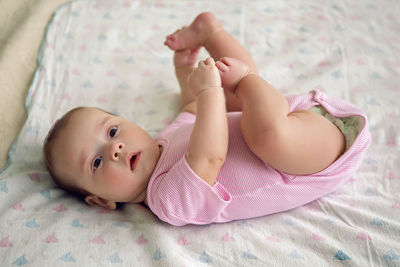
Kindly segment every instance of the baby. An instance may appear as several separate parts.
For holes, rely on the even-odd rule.
[[[205,12],[197,16],[190,26],[183,28],[166,37],[165,44],[175,52],[174,59],[175,71],[181,90],[182,111],[172,123],[154,139],[138,126],[124,119],[96,108],[77,108],[70,111],[61,118],[50,131],[45,141],[44,150],[46,165],[56,184],[73,193],[81,195],[88,204],[115,210],[117,203],[143,203],[162,220],[174,225],[204,224],[256,217],[292,209],[307,203],[333,191],[354,174],[370,141],[366,115],[356,107],[339,99],[333,99],[318,91],[285,98],[274,87],[259,76],[254,61],[246,50],[229,34],[225,31],[213,14]],[[196,64],[201,46],[205,48],[212,56]],[[349,128],[354,129],[352,137],[348,132]]]

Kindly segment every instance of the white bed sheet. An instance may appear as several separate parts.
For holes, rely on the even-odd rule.
[[[0,266],[63,266],[288,266],[400,266],[400,152],[400,38],[399,1],[302,1],[100,1],[73,1],[59,8],[49,26],[38,57],[40,63],[27,97],[28,118],[10,153],[10,165],[0,173]],[[44,166],[41,145],[51,124],[69,109],[80,105],[101,107],[136,122],[154,136],[174,118],[179,110],[179,87],[174,75],[171,50],[162,45],[165,35],[192,21],[197,14],[205,10],[214,12],[224,25],[252,54],[262,75],[285,94],[303,93],[316,88],[354,103],[366,111],[369,117],[373,142],[356,176],[334,193],[292,211],[259,218],[205,226],[174,227],[161,222],[145,207],[138,205],[124,205],[121,209],[112,212],[99,208],[89,207],[54,186]],[[208,55],[203,50],[201,59]]]

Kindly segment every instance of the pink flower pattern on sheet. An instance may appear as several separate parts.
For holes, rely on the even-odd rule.
[[[126,266],[138,261],[142,266],[197,266],[201,265],[224,266],[234,263],[239,266],[292,265],[366,266],[371,265],[397,266],[400,261],[400,246],[392,237],[400,235],[400,175],[398,169],[400,158],[400,113],[398,103],[400,96],[400,61],[396,57],[400,54],[399,19],[400,8],[396,0],[378,1],[311,0],[277,1],[252,0],[243,5],[242,1],[154,1],[100,0],[96,1],[73,1],[57,10],[47,29],[38,58],[38,68],[28,92],[26,102],[28,118],[10,152],[10,164],[0,172],[0,256],[2,264],[8,266],[89,265]],[[260,218],[200,226],[172,227],[158,220],[145,207],[128,204],[118,211],[109,212],[102,209],[89,207],[55,187],[43,166],[41,144],[49,128],[57,118],[70,108],[81,105],[98,106],[132,120],[156,136],[179,112],[179,89],[172,69],[172,52],[162,45],[164,36],[192,20],[194,16],[206,9],[217,14],[226,29],[247,48],[255,59],[262,76],[286,94],[305,93],[315,88],[353,103],[360,107],[368,114],[373,142],[356,176],[333,194],[291,211]]]

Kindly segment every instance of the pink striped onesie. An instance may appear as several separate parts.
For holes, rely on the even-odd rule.
[[[360,116],[363,120],[363,125],[353,144],[345,152],[342,156],[325,169],[315,174],[302,176],[292,175],[277,171],[266,164],[253,154],[246,144],[241,133],[240,126],[241,112],[232,112],[227,114],[229,129],[229,145],[226,160],[219,173],[214,186],[210,186],[194,173],[189,166],[185,157],[187,153],[190,136],[195,120],[195,115],[188,113],[180,113],[174,122],[158,135],[156,139],[159,145],[163,146],[163,152],[151,178],[147,190],[147,200],[150,208],[160,219],[173,225],[179,226],[187,224],[208,224],[214,222],[218,223],[261,216],[280,212],[298,207],[316,199],[333,191],[353,175],[360,164],[364,153],[371,141],[367,120],[365,113],[353,105],[342,100],[330,97],[319,91],[311,91],[311,93],[286,97],[290,106],[290,111],[309,109],[314,106],[321,105],[331,114],[336,117]]]

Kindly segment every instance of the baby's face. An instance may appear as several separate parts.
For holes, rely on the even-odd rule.
[[[145,200],[147,186],[152,173],[160,156],[160,149],[154,139],[146,132],[134,124],[122,118],[108,114],[95,108],[86,108],[73,113],[65,129],[61,132],[54,145],[54,167],[59,175],[96,196],[115,202],[141,202]]]

